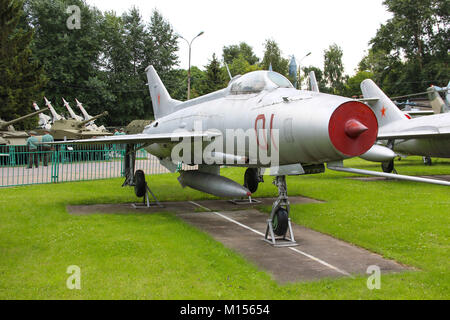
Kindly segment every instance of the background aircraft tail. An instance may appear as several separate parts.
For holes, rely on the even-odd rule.
[[[149,88],[152,101],[153,108],[155,119],[160,118],[176,111],[176,106],[182,102],[171,98],[167,90],[162,82],[153,66],[149,66],[146,70]]]
[[[374,112],[377,118],[379,126],[380,127],[393,122],[401,120],[407,120],[404,114],[399,109],[386,95],[371,79],[365,79],[361,84],[361,88],[364,98],[363,100],[369,104]]]
[[[429,87],[427,90],[428,94],[428,98],[429,100],[434,113],[436,114],[448,112],[449,111],[446,104],[435,87]]]

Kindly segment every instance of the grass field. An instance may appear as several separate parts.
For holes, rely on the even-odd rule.
[[[364,182],[348,179],[349,174],[328,171],[321,175],[288,178],[289,195],[302,195],[326,201],[325,203],[292,206],[291,216],[294,222],[303,225],[363,247],[416,269],[402,274],[382,275],[380,290],[367,290],[366,277],[327,279],[315,282],[279,285],[266,273],[214,240],[208,235],[188,225],[172,214],[70,216],[65,209],[67,204],[119,203],[137,201],[131,188],[120,188],[122,179],[20,187],[0,189],[0,299],[450,299],[450,228],[450,188],[409,182],[385,181]],[[190,189],[181,189],[174,173],[148,177],[153,190],[161,200],[198,200],[212,197]],[[435,166],[425,167],[419,158],[412,157],[396,163],[400,174],[450,174],[450,160],[435,160]],[[67,269],[71,264],[81,267],[81,290],[66,289]],[[254,196],[276,196],[276,190],[268,176]],[[223,169],[223,174],[239,182],[243,180],[244,169]],[[345,165],[378,170],[378,165],[359,160],[349,160]]]

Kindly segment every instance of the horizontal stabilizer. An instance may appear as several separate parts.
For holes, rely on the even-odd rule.
[[[430,129],[414,130],[405,131],[383,132],[379,132],[377,139],[379,140],[402,139],[415,139],[422,138],[445,137],[450,137],[450,128],[441,129],[433,128],[428,128]]]

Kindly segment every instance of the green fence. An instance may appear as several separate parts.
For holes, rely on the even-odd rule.
[[[66,144],[68,145],[58,145],[52,150],[44,150],[32,151],[28,150],[26,146],[0,146],[0,187],[23,185],[65,182],[113,178],[124,176],[123,160],[125,151],[122,145],[95,145],[83,146]],[[147,174],[160,174],[169,172],[166,168],[160,165],[159,160],[144,150],[137,151],[136,162],[136,170],[141,169]],[[183,166],[184,170],[189,168]]]

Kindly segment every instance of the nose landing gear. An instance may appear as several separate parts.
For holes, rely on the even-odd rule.
[[[273,182],[278,188],[279,196],[273,205],[270,217],[267,221],[267,226],[264,240],[272,245],[276,247],[280,247],[297,246],[292,229],[291,222],[289,217],[290,207],[287,194],[287,188],[285,176],[277,176]]]

